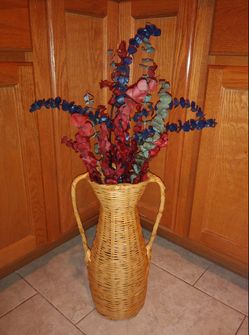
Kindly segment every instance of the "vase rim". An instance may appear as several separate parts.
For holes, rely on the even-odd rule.
[[[142,186],[147,184],[150,180],[153,175],[151,172],[148,172],[148,178],[144,181],[134,184],[130,183],[126,183],[112,184],[101,184],[94,182],[96,181],[91,181],[88,173],[88,180],[91,185],[94,185],[94,187],[99,187],[105,189],[109,188],[110,189],[119,190],[123,188],[133,188]]]

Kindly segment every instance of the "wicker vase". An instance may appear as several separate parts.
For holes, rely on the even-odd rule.
[[[151,253],[151,249],[161,217],[164,206],[164,186],[160,179],[154,175],[150,174],[147,181],[135,184],[101,185],[90,181],[87,173],[76,178],[72,184],[72,197],[74,212],[82,238],[83,246],[85,253],[85,261],[87,265],[89,282],[93,300],[96,306],[97,311],[109,319],[118,320],[131,318],[137,314],[144,304],[147,287],[147,280]],[[85,234],[77,208],[76,203],[76,184],[83,179],[87,179],[100,202],[100,211],[96,234],[91,250],[89,249]],[[146,244],[143,237],[137,207],[137,203],[144,191],[147,184],[152,182],[158,183],[161,191],[161,201],[155,224],[149,242]]]

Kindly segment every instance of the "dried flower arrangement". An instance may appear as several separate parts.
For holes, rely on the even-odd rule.
[[[105,79],[100,82],[100,87],[110,89],[112,95],[108,103],[111,107],[108,111],[104,105],[99,105],[94,108],[94,97],[89,93],[84,95],[85,107],[63,100],[59,97],[34,101],[29,111],[33,112],[44,107],[48,109],[61,109],[71,114],[71,122],[78,130],[75,135],[75,140],[64,136],[61,141],[80,154],[89,174],[91,180],[101,184],[136,183],[146,180],[150,161],[168,142],[168,132],[174,132],[199,130],[210,127],[215,127],[216,123],[215,119],[206,119],[202,110],[195,102],[182,98],[173,98],[169,91],[170,87],[169,83],[156,77],[157,65],[150,56],[155,51],[150,42],[150,36],[161,36],[161,30],[153,24],[147,23],[144,28],[138,29],[136,35],[130,39],[127,47],[125,41],[121,42],[115,54],[111,49],[113,70],[110,81]],[[144,51],[148,53],[148,57],[142,59],[142,66],[145,72],[136,83],[129,85],[130,69],[134,55],[140,45]],[[184,122],[172,123],[166,122],[169,112],[177,108],[190,108],[195,117]],[[158,99],[156,103],[151,103],[151,95],[158,90]],[[113,56],[118,56],[119,60],[115,62]]]

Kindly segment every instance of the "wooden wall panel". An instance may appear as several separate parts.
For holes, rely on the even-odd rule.
[[[5,1],[7,0],[2,0],[0,4],[0,49],[9,50],[31,50],[31,38],[29,20],[28,0],[13,0]]]
[[[228,0],[217,0],[216,3],[214,19],[213,30],[211,42],[210,52],[211,54],[246,55],[248,54],[248,1],[246,0],[226,1]]]
[[[211,248],[230,256],[243,263],[247,264],[248,226],[248,172],[247,151],[248,113],[247,109],[248,103],[248,96],[247,89],[248,85],[247,68],[239,67],[210,67],[205,108],[209,116],[218,118],[219,123],[213,132],[207,132],[202,134],[197,173],[196,185],[190,232],[190,238],[200,241]]]

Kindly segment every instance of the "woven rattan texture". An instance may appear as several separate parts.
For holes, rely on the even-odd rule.
[[[125,319],[134,316],[141,308],[144,304],[147,286],[148,265],[149,265],[145,244],[142,233],[137,208],[137,202],[141,196],[145,188],[144,184],[138,184],[131,187],[125,185],[106,187],[96,184],[92,184],[94,190],[100,202],[100,212],[96,235],[91,252],[91,261],[88,266],[89,280],[91,290],[94,302],[98,311],[109,318],[114,319]]]
[[[83,247],[86,255],[85,259],[88,269],[89,283],[94,303],[98,312],[110,319],[118,320],[131,318],[137,314],[144,304],[147,288],[147,282],[149,267],[151,246],[156,235],[156,231],[160,220],[164,205],[164,187],[159,178],[150,174],[150,177],[148,181],[136,184],[102,185],[89,181],[88,175],[83,175],[76,178],[72,185],[72,199],[76,218],[82,238]],[[100,202],[100,211],[95,238],[91,250],[89,249],[76,205],[76,184],[83,179],[87,179]],[[139,215],[137,208],[137,204],[146,187],[149,182],[155,182],[159,184],[161,192],[161,202],[156,221],[149,243],[146,246],[142,233]]]

